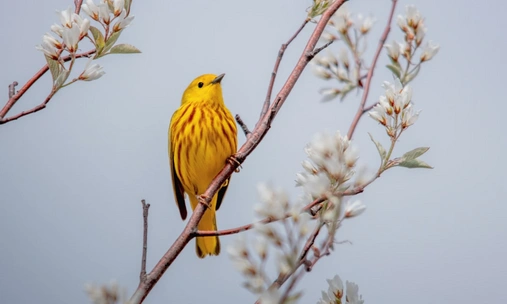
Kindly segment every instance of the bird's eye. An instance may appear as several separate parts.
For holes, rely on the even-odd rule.
[[[199,82],[198,85],[199,88],[202,88],[204,84],[203,82]]]

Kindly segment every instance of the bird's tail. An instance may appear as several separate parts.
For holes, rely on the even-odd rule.
[[[220,243],[218,235],[213,237],[196,237],[196,253],[199,258],[203,258],[208,255],[219,255],[220,251]],[[205,231],[217,231],[216,218],[216,213],[215,209],[216,207],[217,195],[215,195],[212,200],[209,209],[207,206],[205,212],[198,225],[198,230]]]

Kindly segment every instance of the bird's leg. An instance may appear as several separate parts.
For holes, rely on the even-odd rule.
[[[198,201],[208,208],[211,209],[211,205],[206,202],[209,198],[209,197],[203,194],[199,195],[197,195],[197,197]]]
[[[236,173],[238,173],[240,172],[240,168],[242,168],[241,163],[237,160],[236,155],[237,154],[232,154],[234,155],[229,156],[226,161],[228,161],[226,162],[232,165],[236,165],[235,164],[238,166],[235,170]]]

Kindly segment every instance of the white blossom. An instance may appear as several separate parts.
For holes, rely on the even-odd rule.
[[[328,71],[328,70],[321,66],[317,65],[313,65],[312,70],[312,71],[314,74],[316,76],[323,79],[329,79],[331,78],[331,74]]]
[[[54,45],[47,39],[44,39],[41,45],[36,46],[36,49],[41,51],[47,56],[53,60],[58,60],[59,56],[58,51]]]
[[[87,14],[93,19],[97,21],[99,21],[99,8],[98,6],[94,4],[93,0],[87,0],[86,3],[82,4],[82,10]]]
[[[68,28],[72,27],[73,22],[72,19],[73,13],[70,7],[68,9],[61,11],[57,11],[57,13],[60,19],[61,23],[64,27],[68,27]]]
[[[366,210],[366,206],[360,201],[358,200],[352,201],[354,202],[347,201],[345,208],[345,217],[349,218],[357,216],[361,214]]]
[[[404,129],[414,124],[417,120],[419,116],[420,111],[414,112],[412,105],[411,103],[406,109],[403,114],[402,119],[402,128]]]
[[[119,16],[113,28],[114,31],[117,32],[122,30],[127,27],[131,23],[134,18],[134,16],[130,16],[126,17],[126,12],[124,9]]]
[[[116,17],[120,15],[124,10],[125,1],[123,0],[114,0],[113,3],[113,9],[114,7],[113,13]]]
[[[88,81],[92,81],[97,79],[104,75],[106,73],[103,71],[103,67],[98,64],[91,64],[92,60],[91,58],[87,63],[84,70],[79,77],[80,80]]]
[[[420,58],[421,60],[421,62],[427,61],[431,59],[436,55],[439,50],[439,45],[434,43],[433,41],[429,41],[425,47],[422,53]]]
[[[288,208],[288,197],[286,193],[280,189],[274,189],[270,186],[264,183],[260,183],[257,187],[258,192],[260,197],[261,204],[257,204],[254,208],[256,213],[261,217],[270,217],[276,219],[280,219],[285,217],[286,212]]]
[[[422,18],[420,13],[414,5],[409,5],[407,6],[406,7],[406,18],[408,25],[414,28],[418,25]]]
[[[397,62],[400,55],[400,45],[398,42],[394,41],[390,44],[385,44],[384,46],[387,50],[388,55],[393,61]]]
[[[352,282],[347,281],[346,284],[346,293],[347,303],[350,304],[363,304],[364,302],[361,295],[359,295],[358,290],[358,285]]]
[[[80,35],[80,31],[79,27],[75,24],[73,24],[73,26],[69,28],[64,26],[63,31],[63,40],[66,46],[70,53],[72,53],[76,52],[79,40]]]
[[[107,3],[102,3],[98,5],[99,11],[99,17],[102,22],[107,25],[109,24],[111,20],[110,15],[111,12]]]
[[[320,300],[316,303],[319,304],[333,304],[340,303],[342,302],[338,300],[341,300],[343,296],[343,283],[339,276],[335,275],[333,279],[327,279],[327,281],[329,285],[327,292],[322,291],[322,295]]]
[[[73,14],[72,19],[75,24],[79,27],[80,33],[80,37],[82,37],[86,35],[89,29],[90,25],[90,20],[86,18],[82,18],[82,17],[76,14]]]
[[[376,19],[370,16],[366,17],[363,17],[360,13],[358,16],[358,27],[359,31],[363,34],[367,34],[369,32],[373,25],[376,21]]]
[[[56,24],[55,24],[51,26],[51,31],[58,35],[61,39],[63,34],[63,29],[60,25]]]

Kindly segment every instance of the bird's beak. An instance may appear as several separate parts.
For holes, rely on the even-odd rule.
[[[225,75],[225,73],[223,73],[219,75],[213,80],[212,81],[211,83],[214,84],[220,83],[223,78]]]

